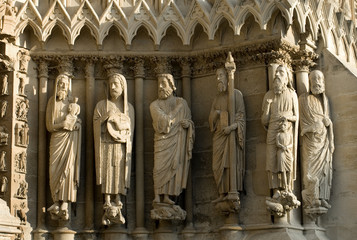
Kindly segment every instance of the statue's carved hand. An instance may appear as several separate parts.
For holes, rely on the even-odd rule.
[[[273,99],[268,99],[266,100],[268,107],[273,101]]]
[[[227,135],[231,133],[231,131],[235,130],[235,126],[233,125],[229,126],[228,126],[224,128],[224,133]]]
[[[184,128],[188,128],[190,124],[188,120],[186,119],[185,119],[181,121],[181,126]]]
[[[330,118],[326,117],[324,117],[323,122],[326,127],[330,126],[332,122],[331,122]]]

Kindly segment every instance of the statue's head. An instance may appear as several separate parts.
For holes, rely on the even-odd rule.
[[[312,93],[312,94],[317,95],[323,93],[325,90],[325,85],[324,76],[322,72],[318,70],[313,70],[309,75],[310,88]]]
[[[287,89],[289,82],[291,83],[292,81],[292,77],[290,72],[287,66],[283,65],[279,65],[276,70],[275,73],[273,85],[273,89],[275,94],[280,94],[286,89]]]
[[[220,68],[216,70],[217,86],[218,91],[221,92],[225,92],[227,89],[227,73],[225,69],[224,68]]]
[[[176,89],[173,76],[170,74],[159,74],[158,77],[158,95],[159,99],[166,99],[173,94],[173,93]]]
[[[57,76],[56,80],[57,86],[56,95],[58,100],[62,100],[66,98],[68,95],[70,83],[70,79],[68,75],[64,74],[61,74]]]
[[[112,206],[108,209],[107,210],[107,217],[110,219],[112,219],[116,217],[119,213],[119,208],[117,207]]]
[[[282,119],[284,120],[281,120],[279,124],[280,130],[281,132],[285,132],[289,130],[291,126],[291,123],[286,119]]]
[[[124,88],[124,84],[125,78],[122,74],[116,73],[109,77],[109,83],[110,97],[112,100],[116,100],[117,99],[123,94]]]

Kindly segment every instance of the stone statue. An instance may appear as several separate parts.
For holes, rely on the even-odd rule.
[[[21,95],[25,95],[25,82],[23,78],[19,78],[20,82],[19,83],[18,90],[18,94]]]
[[[78,97],[74,98],[73,102],[70,103],[68,107],[68,113],[66,116],[66,117],[65,121],[69,123],[69,127],[64,127],[64,129],[68,130],[73,131],[74,126],[77,121],[81,122],[81,121],[78,117],[78,116],[80,113],[80,107],[77,103],[78,101]]]
[[[31,58],[27,52],[25,51],[20,51],[19,54],[19,71],[24,72],[22,73],[27,73],[28,67],[28,62],[29,62]]]
[[[124,224],[125,220],[121,213],[121,209],[123,205],[120,199],[120,195],[126,195],[130,185],[130,180],[132,153],[132,145],[135,119],[133,106],[128,102],[126,78],[117,72],[109,76],[108,84],[109,90],[109,96],[97,104],[94,111],[93,122],[95,150],[96,178],[97,185],[101,185],[102,194],[104,194],[104,209],[103,224],[108,226],[111,222]],[[111,195],[114,195],[115,199],[114,202],[111,202]]]
[[[19,184],[19,186],[15,195],[16,198],[25,199],[27,197],[28,187],[28,183],[24,180],[22,180]]]
[[[7,145],[8,145],[8,140],[9,136],[8,131],[6,128],[7,127],[1,126],[0,127],[0,146]]]
[[[154,167],[153,171],[154,189],[155,197],[153,201],[154,208],[152,211],[157,211],[161,207],[165,207],[172,210],[174,216],[176,211],[173,208],[175,202],[170,199],[170,196],[179,196],[182,190],[186,188],[188,174],[194,139],[194,125],[191,119],[191,113],[185,100],[175,96],[173,94],[176,89],[172,74],[160,74],[158,77],[158,99],[151,103],[150,107],[150,111],[153,121],[153,127],[155,132],[154,139]],[[156,216],[153,212],[150,214]]]
[[[301,138],[302,142],[301,155],[304,175],[303,178],[303,189],[302,194],[305,212],[313,209],[315,213],[320,208],[324,212],[331,207],[329,203],[331,185],[332,181],[332,157],[334,150],[334,142],[333,125],[331,120],[328,99],[325,94],[324,74],[320,70],[316,70],[311,72],[309,76],[310,84],[310,92],[302,94],[299,98]]]
[[[3,77],[2,82],[2,92],[1,90],[2,95],[7,95],[9,94],[8,89],[8,76],[6,73]]]
[[[232,86],[233,98],[229,98],[227,69],[221,68],[216,71],[218,93],[217,94],[213,101],[209,117],[209,121],[210,129],[213,133],[213,148],[212,167],[219,194],[219,198],[213,201],[215,203],[223,202],[226,200],[233,200],[229,194],[234,192],[238,193],[243,190],[243,183],[245,168],[244,150],[245,140],[245,128],[246,124],[245,119],[245,107],[242,93]],[[235,139],[233,147],[230,143],[231,132]],[[235,158],[231,160],[230,151],[235,151]],[[234,112],[229,112],[229,105],[234,105]],[[234,114],[234,121],[230,122],[230,115]],[[231,185],[231,180],[235,182],[235,187]],[[231,166],[233,160],[236,167]],[[232,175],[232,167],[236,170]],[[230,99],[233,103],[229,103]]]
[[[46,112],[46,124],[47,130],[51,133],[50,146],[50,162],[49,166],[50,188],[54,204],[48,209],[53,219],[69,220],[68,204],[71,202],[76,202],[77,196],[77,189],[79,185],[79,177],[81,146],[81,125],[79,120],[74,123],[66,120],[66,116],[70,104],[71,98],[70,88],[71,82],[69,75],[62,73],[56,79],[54,93],[48,102]]]
[[[16,115],[18,119],[22,120],[27,121],[27,117],[29,109],[29,101],[28,99],[22,100],[21,99],[17,99],[16,106]]]
[[[7,109],[8,102],[6,101],[2,101],[1,110],[1,116],[2,118],[5,117]]]
[[[279,65],[276,70],[272,89],[265,94],[262,106],[263,113],[261,119],[263,124],[267,131],[266,162],[266,169],[268,173],[269,188],[273,191],[273,196],[266,201],[269,210],[277,216],[284,216],[285,212],[298,207],[300,203],[292,192],[294,180],[296,179],[297,134],[299,113],[298,110],[298,100],[297,95],[292,87],[292,74],[285,65]]]
[[[1,183],[0,192],[4,193],[8,192],[7,191],[8,180],[7,177],[3,176],[1,179]]]
[[[6,163],[6,152],[4,151],[2,151],[0,157],[0,171],[5,171],[7,170]]]

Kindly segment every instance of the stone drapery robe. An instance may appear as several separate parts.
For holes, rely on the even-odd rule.
[[[262,122],[264,126],[267,130],[266,149],[266,169],[269,175],[269,185],[271,189],[281,188],[286,189],[282,181],[276,178],[276,176],[271,175],[271,173],[278,174],[279,172],[277,155],[277,151],[276,138],[278,134],[279,130],[279,124],[282,116],[288,117],[295,116],[297,121],[292,122],[292,126],[288,132],[293,138],[293,146],[292,153],[293,153],[291,178],[290,187],[291,191],[293,188],[293,182],[296,178],[296,172],[297,146],[299,110],[298,109],[298,100],[297,95],[293,89],[287,88],[280,94],[275,94],[273,90],[269,90],[264,96],[262,109],[264,113],[268,105],[267,99],[271,99],[272,101],[269,112],[269,118],[265,119],[262,115]]]
[[[222,113],[227,112],[226,120],[229,120],[228,111],[228,94],[218,94],[213,101],[209,118],[210,129],[213,133],[213,151],[212,166],[215,180],[220,194],[230,192],[230,170],[229,172],[230,164],[229,153],[231,147],[229,143],[230,134],[225,134],[220,117],[215,120],[214,117],[215,111],[218,110]],[[243,184],[245,169],[245,129],[246,131],[245,109],[243,97],[242,93],[238,90],[234,88],[235,110],[235,123],[239,124],[235,131],[236,141],[236,146],[233,147],[236,149],[236,173],[237,191],[243,191]],[[232,124],[223,124],[227,126]]]
[[[130,120],[130,126],[131,134],[129,139],[125,142],[120,142],[116,140],[109,134],[108,129],[107,119],[103,120],[103,116],[105,116],[107,112],[113,110],[119,116],[124,113],[112,102],[109,100],[101,100],[96,106],[94,112],[93,121],[95,152],[96,176],[96,181],[97,185],[101,185],[102,194],[120,194],[125,195],[130,186],[131,163],[132,159],[132,145],[135,119],[134,109],[132,105],[128,103],[128,113]]]
[[[300,116],[301,132],[309,128],[314,127],[315,132],[307,131],[302,138],[302,160],[305,171],[305,177],[309,176],[310,179],[318,178],[319,198],[322,199],[329,200],[332,181],[332,155],[333,153],[331,149],[334,140],[332,123],[327,128],[322,121],[325,117],[330,118],[330,113],[328,100],[325,94],[320,94],[318,98],[314,94],[305,93],[299,97],[300,111]]]
[[[64,121],[68,112],[69,103],[68,98],[62,101],[57,101],[55,105],[55,97],[52,96],[49,100],[46,111],[46,122],[47,130],[51,133],[50,146],[50,162],[49,167],[50,187],[53,201],[65,201],[76,202],[77,192],[77,188],[79,185],[80,158],[81,152],[81,128],[72,131],[64,130],[54,130],[54,125]]]
[[[185,100],[178,97],[174,97],[174,106],[180,108],[179,112],[174,116],[170,116],[174,109],[170,109],[169,102],[170,101],[158,99],[151,103],[150,108],[151,115],[153,119],[153,127],[155,131],[154,142],[154,167],[153,174],[155,194],[165,194],[177,196],[186,188],[187,180],[194,139],[194,125],[191,119],[191,113]],[[189,127],[186,129],[182,128],[181,121],[185,119],[189,121]]]

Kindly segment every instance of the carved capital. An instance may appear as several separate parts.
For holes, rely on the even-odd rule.
[[[87,61],[85,68],[85,75],[86,79],[93,78],[94,78],[94,69],[95,65],[93,61],[89,60],[90,61]]]
[[[181,65],[182,71],[181,75],[183,76],[181,77],[191,77],[192,70],[191,65],[191,59],[189,58],[180,58],[179,61]]]
[[[154,61],[156,64],[155,71],[156,75],[166,73],[171,73],[171,69],[172,67],[170,63],[170,59],[167,57],[156,57],[155,56]]]
[[[145,73],[144,60],[143,58],[138,57],[133,59],[134,61],[134,68],[133,66],[134,74],[135,78],[143,78],[145,77]]]
[[[293,66],[296,72],[297,71],[304,71],[309,72],[310,70],[310,68],[314,67],[318,58],[318,56],[316,53],[304,50],[296,53],[293,60]]]
[[[269,65],[272,64],[281,64],[291,66],[291,61],[292,63],[291,57],[287,51],[282,49],[277,49],[279,50],[273,50],[268,53],[265,54],[267,64]]]
[[[68,57],[63,57],[58,60],[58,67],[57,67],[60,74],[65,74],[71,77],[73,77],[73,62],[72,58]]]
[[[46,60],[42,59],[40,60],[39,60],[37,69],[38,73],[38,77],[41,78],[48,78],[48,64]]]
[[[104,61],[103,67],[105,68],[108,77],[116,73],[122,73],[123,69],[123,57],[119,57],[111,56],[107,58]]]

